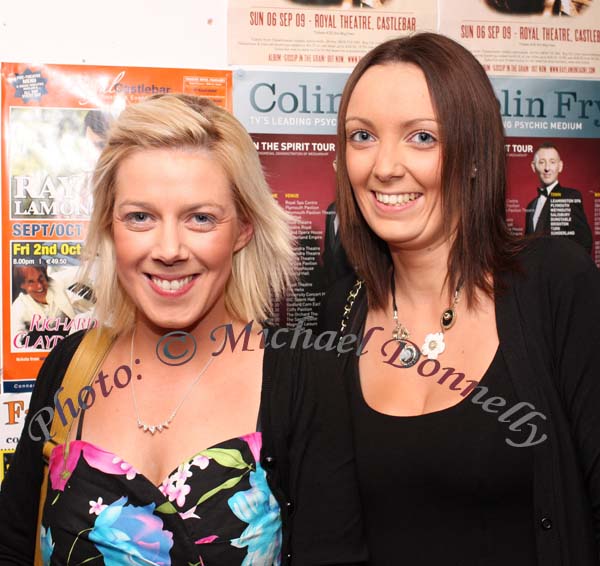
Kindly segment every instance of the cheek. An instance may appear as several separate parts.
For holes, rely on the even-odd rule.
[[[365,182],[369,175],[371,169],[370,160],[367,154],[364,150],[361,155],[354,152],[348,153],[346,157],[346,167],[349,179],[352,186],[357,186]]]
[[[149,239],[144,233],[127,231],[116,226],[113,231],[113,244],[117,271],[121,271],[135,263],[141,258],[146,255],[150,246]]]
[[[155,232],[152,230],[133,230],[128,228],[121,223],[114,223],[112,230],[112,239],[115,250],[119,249],[120,253],[125,252],[134,253],[143,247],[144,249],[154,244],[157,237]]]
[[[231,264],[234,252],[235,238],[235,234],[229,232],[226,234],[205,235],[197,241],[194,247],[195,252],[199,260],[208,266],[217,269],[221,267],[225,267],[229,268]]]

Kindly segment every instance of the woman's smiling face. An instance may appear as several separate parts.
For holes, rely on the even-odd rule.
[[[391,246],[401,249],[416,249],[433,247],[446,239],[443,220],[441,196],[441,175],[442,153],[439,139],[440,131],[425,77],[421,69],[411,63],[393,63],[370,67],[358,81],[350,98],[345,121],[346,143],[345,152],[348,176],[358,205],[367,223],[376,234]]]
[[[220,320],[227,316],[224,304],[225,287],[231,274],[233,254],[248,243],[253,234],[251,226],[241,220],[237,212],[229,180],[224,170],[208,151],[179,149],[154,149],[135,152],[121,163],[118,169],[113,217],[113,233],[118,278],[123,288],[138,309],[138,315],[159,328],[191,328],[208,315]]]

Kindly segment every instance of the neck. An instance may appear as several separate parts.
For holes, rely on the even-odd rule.
[[[223,305],[218,309],[213,309],[193,326],[184,328],[162,328],[154,324],[146,318],[138,313],[135,325],[135,356],[158,362],[157,358],[171,362],[183,361],[196,348],[195,358],[207,359],[213,352],[220,350],[230,328],[236,338],[246,323],[235,319],[227,311]],[[254,323],[252,327],[252,334],[257,333],[260,329],[260,325]],[[172,366],[178,366],[174,362]]]
[[[391,250],[397,296],[401,293],[407,303],[415,306],[424,303],[435,304],[439,302],[446,303],[453,294],[454,289],[448,289],[446,280],[448,261],[451,245],[448,239],[435,246],[422,250]]]

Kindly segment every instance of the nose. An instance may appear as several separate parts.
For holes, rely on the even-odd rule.
[[[156,239],[153,246],[152,253],[152,259],[159,261],[167,265],[171,265],[189,259],[189,249],[185,240],[184,228],[178,224],[178,221],[164,221],[159,230],[155,230]]]
[[[381,139],[377,148],[377,153],[373,169],[373,173],[376,178],[383,182],[389,181],[395,177],[401,177],[405,174],[406,170],[403,163],[401,145],[390,140],[388,141]]]

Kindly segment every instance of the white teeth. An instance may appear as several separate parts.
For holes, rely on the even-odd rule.
[[[152,276],[152,281],[163,290],[168,291],[176,291],[180,289],[191,281],[193,277],[189,276],[181,279],[173,280],[165,280]]]
[[[394,206],[402,205],[414,200],[420,196],[420,193],[409,193],[391,194],[375,192],[376,199],[380,202]]]

